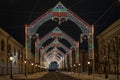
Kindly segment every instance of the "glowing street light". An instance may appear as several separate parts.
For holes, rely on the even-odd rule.
[[[37,67],[37,63],[35,66]]]
[[[25,77],[26,75],[26,65],[27,61],[26,60],[24,61],[25,65]]]
[[[35,63],[31,63],[32,67],[34,64]]]
[[[13,57],[11,55],[10,60],[11,61],[13,61]]]
[[[90,63],[90,61],[88,61],[88,66]]]
[[[10,59],[11,63],[11,74],[10,78],[13,79],[12,69],[12,65],[13,57],[11,55]]]
[[[76,65],[74,63],[73,67],[74,65],[74,74],[76,70]]]
[[[35,66],[36,68],[36,73],[37,71],[37,65],[38,67],[37,63]]]
[[[81,64],[79,62],[78,66],[78,70],[80,74],[80,68]]]
[[[90,75],[90,61],[88,61],[88,75]]]
[[[34,63],[31,63],[32,67],[32,75],[33,73],[33,67]]]
[[[76,67],[75,63],[73,66]]]
[[[26,64],[26,61],[23,62]]]

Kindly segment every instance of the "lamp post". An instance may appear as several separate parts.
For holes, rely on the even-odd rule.
[[[39,71],[40,73],[40,65],[38,65]]]
[[[26,60],[24,61],[25,65],[25,76],[27,76],[26,73],[26,65],[27,61]]]
[[[88,75],[90,75],[90,61],[88,61]]]
[[[72,73],[72,65],[70,66],[71,70],[71,75]]]
[[[80,75],[80,68],[81,64],[79,62],[78,67],[79,73]]]
[[[37,71],[37,65],[38,67],[37,63],[35,66],[36,68],[36,73]]]
[[[34,63],[31,63],[32,67],[32,75],[33,73],[33,67]]]
[[[76,65],[74,63],[73,67],[74,65],[74,74],[76,71]]]
[[[11,74],[10,78],[13,79],[12,69],[12,65],[13,57],[11,55],[10,59],[11,63]]]

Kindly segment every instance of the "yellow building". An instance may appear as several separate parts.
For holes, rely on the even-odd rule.
[[[1,28],[0,29],[0,75],[12,74],[11,73],[11,67],[10,56],[14,57],[13,58],[12,65],[13,74],[24,73],[25,71],[25,64],[24,62],[26,58],[25,49],[23,45],[22,45],[17,41],[10,35],[7,33]],[[27,65],[30,67],[32,62],[34,62],[34,57],[31,52],[28,52],[28,53],[31,58],[29,58]],[[26,71],[31,72],[31,69],[29,68],[27,68],[28,70]]]
[[[98,48],[99,50],[98,49],[99,56],[98,54],[99,58],[99,72],[102,73],[114,73],[118,74],[119,71],[120,73],[120,19],[119,19],[111,25],[105,30],[97,36],[98,42]]]

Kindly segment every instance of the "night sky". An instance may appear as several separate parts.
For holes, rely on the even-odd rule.
[[[24,26],[25,24],[29,24],[44,13],[51,8],[52,8],[60,1],[64,6],[72,11],[77,15],[84,20],[89,24],[94,24],[95,26],[95,37],[101,32],[109,26],[118,19],[120,18],[120,2],[117,0],[0,0],[0,27],[1,27],[21,43],[24,45]],[[44,36],[47,33],[53,29],[57,26],[62,30],[72,37],[76,40],[77,40],[80,38],[78,37],[81,32],[81,31],[76,24],[70,21],[63,23],[60,25],[50,21],[46,21],[39,29],[38,32],[40,33],[40,37]],[[55,26],[53,27],[52,25],[54,24]],[[42,31],[43,29],[44,31],[44,32]]]

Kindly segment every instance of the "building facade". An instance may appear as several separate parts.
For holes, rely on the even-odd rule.
[[[25,65],[24,61],[26,60],[26,52],[25,52],[26,50],[23,45],[22,45],[17,41],[10,35],[1,28],[0,29],[0,75],[4,75],[11,74],[11,69],[12,69],[12,73],[15,74],[25,73]],[[31,67],[30,67],[32,62],[34,62],[34,57],[31,52],[28,52],[29,56],[30,56],[29,60],[26,61],[28,61],[27,64],[30,68],[28,68],[27,66],[28,71],[27,69],[27,72],[31,72],[32,68],[31,70]],[[12,65],[12,68],[11,66],[10,56],[14,57],[13,58]]]
[[[98,42],[98,53],[99,55],[98,54],[99,58],[99,67],[98,69],[100,73],[113,74],[118,74],[120,71],[120,19],[119,19],[111,25],[105,30],[97,36]]]

